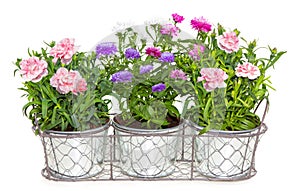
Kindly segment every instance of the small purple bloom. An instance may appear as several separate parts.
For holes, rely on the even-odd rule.
[[[98,58],[103,55],[104,56],[109,56],[115,54],[117,52],[117,48],[115,44],[112,42],[103,42],[105,43],[101,43],[96,46],[96,52],[97,58]]]
[[[164,62],[168,62],[169,63],[174,62],[174,55],[172,53],[168,52],[164,52],[163,54],[162,52],[160,59],[159,57],[159,61]]]
[[[166,85],[162,83],[158,83],[160,84],[157,84],[153,86],[152,87],[152,92],[160,92],[166,89]]]
[[[140,54],[139,53],[136,49],[132,48],[129,48],[125,50],[125,57],[128,59],[136,59],[140,58]]]
[[[145,66],[141,66],[140,69],[140,74],[149,73],[153,68],[153,66],[151,65],[143,65]]]
[[[118,82],[122,83],[131,82],[133,77],[132,73],[128,71],[120,71],[118,72],[113,74],[112,77],[111,81],[115,83],[120,83]]]
[[[178,79],[187,80],[186,74],[181,70],[176,70],[178,69],[171,71],[170,76],[171,78]]]

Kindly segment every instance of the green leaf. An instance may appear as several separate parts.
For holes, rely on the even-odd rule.
[[[210,115],[209,110],[211,106],[212,102],[212,98],[210,97],[207,101],[204,111],[203,116],[204,116],[204,120],[207,122],[209,118]]]
[[[48,109],[48,100],[46,99],[42,99],[42,114],[43,118],[46,118]]]

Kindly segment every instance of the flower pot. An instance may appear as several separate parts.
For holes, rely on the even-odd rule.
[[[123,126],[117,123],[114,117],[112,123],[116,134],[119,150],[120,167],[123,174],[134,177],[145,178],[153,178],[164,177],[170,175],[175,169],[174,163],[176,160],[177,154],[178,152],[180,139],[178,137],[183,128],[183,124],[182,119],[179,125],[171,128],[154,130],[152,129],[138,129],[130,127]]]
[[[195,134],[197,134],[194,139],[195,149],[194,153],[195,157],[195,164],[194,169],[202,175],[207,177],[212,178],[228,180],[236,180],[247,179],[255,175],[256,172],[255,167],[255,152],[259,141],[261,136],[266,132],[267,126],[263,123],[258,127],[254,129],[242,131],[226,131],[212,130],[202,135],[198,135],[202,127],[199,126],[191,122],[190,124],[194,129]]]
[[[42,171],[43,176],[49,179],[70,180],[82,179],[92,177],[100,173],[103,169],[103,164],[105,156],[105,151],[108,127],[109,127],[109,123],[108,123],[100,127],[88,130],[82,131],[67,132],[59,131],[45,131],[40,134],[44,149],[46,166]]]

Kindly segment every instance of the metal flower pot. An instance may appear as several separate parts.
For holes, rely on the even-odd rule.
[[[195,146],[195,164],[194,169],[204,176],[213,178],[229,180],[235,180],[246,179],[251,177],[255,175],[256,171],[254,166],[255,152],[259,141],[262,134],[266,133],[267,127],[263,122],[260,126],[254,129],[242,131],[227,131],[211,130],[203,135],[199,135],[195,136],[194,142]],[[193,123],[190,123],[193,128],[194,128],[195,134],[199,134],[199,131],[203,128]]]
[[[46,131],[41,133],[41,137],[44,149],[45,154],[46,166],[42,174],[48,178],[52,177],[56,178],[60,180],[65,180],[80,179],[92,177],[100,173],[103,169],[103,164],[105,156],[105,151],[107,135],[109,124],[109,122],[103,126],[94,129],[83,131],[74,132]]]
[[[170,175],[175,169],[174,163],[176,159],[179,147],[180,140],[178,136],[183,128],[183,121],[177,126],[171,128],[154,130],[148,129],[139,129],[128,127],[123,126],[117,123],[114,118],[112,122],[116,134],[119,153],[120,167],[123,173],[130,176],[134,177],[147,178],[151,178],[164,177]]]

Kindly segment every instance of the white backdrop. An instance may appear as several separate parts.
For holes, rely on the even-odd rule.
[[[300,173],[298,151],[299,121],[299,100],[297,92],[299,85],[299,76],[300,64],[298,60],[299,33],[299,21],[300,15],[295,2],[274,0],[270,1],[254,0],[247,1],[233,0],[136,0],[111,0],[99,1],[85,0],[81,1],[53,0],[49,1],[27,0],[0,1],[0,55],[1,100],[0,166],[0,190],[49,190],[53,191],[68,190],[132,190],[203,190],[207,191],[214,190],[233,191],[238,190],[285,189],[289,187],[299,188],[298,178]],[[146,20],[157,18],[167,19],[175,12],[185,16],[186,20],[184,27],[188,28],[188,21],[195,17],[205,16],[210,22],[215,24],[219,22],[231,29],[238,28],[247,39],[258,39],[260,45],[270,44],[288,52],[277,64],[272,75],[273,86],[278,90],[271,93],[271,106],[266,120],[269,130],[260,142],[256,158],[257,175],[250,180],[237,182],[172,181],[158,182],[143,182],[139,181],[115,182],[110,181],[102,182],[80,182],[72,183],[48,181],[41,176],[40,172],[44,163],[42,146],[39,138],[32,134],[30,122],[22,114],[21,109],[26,100],[19,97],[23,94],[17,88],[21,86],[21,79],[13,77],[14,66],[12,62],[18,58],[27,58],[27,48],[38,49],[43,45],[43,41],[60,40],[66,37],[74,38],[82,51],[88,51],[100,40],[112,32],[112,28],[119,22],[133,22],[140,25]]]

